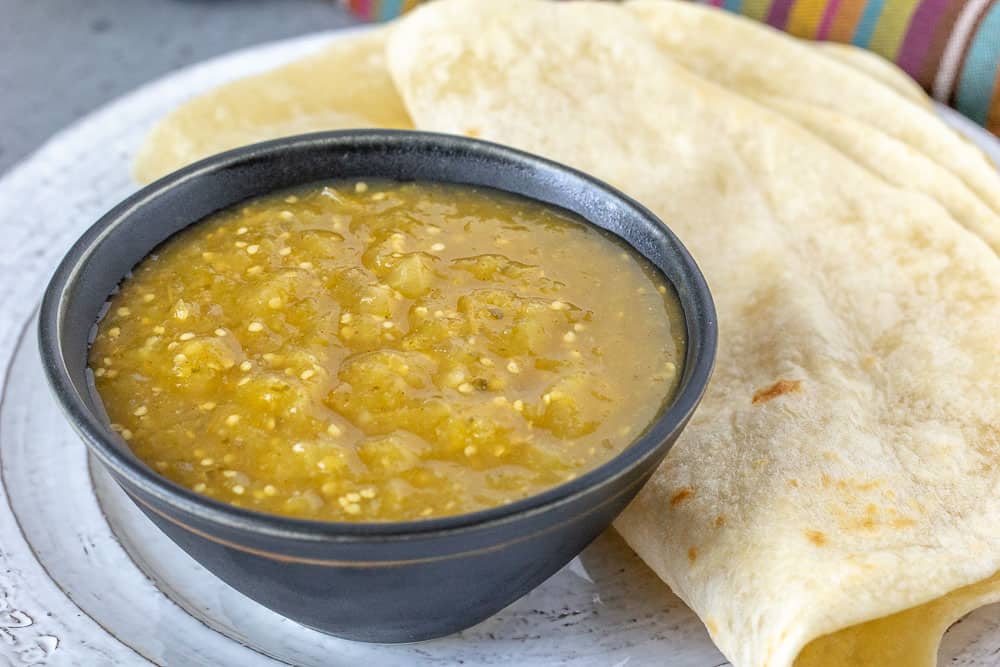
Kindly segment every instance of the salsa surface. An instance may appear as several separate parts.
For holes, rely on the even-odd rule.
[[[619,242],[561,210],[492,190],[439,184],[350,181],[331,183],[257,199],[214,215],[172,237],[137,266],[112,298],[91,348],[90,367],[113,427],[143,461],[165,476],[197,492],[243,507],[295,517],[341,521],[407,520],[463,513],[512,502],[569,480],[622,452],[654,419],[676,388],[684,354],[683,319],[675,296],[652,265]]]

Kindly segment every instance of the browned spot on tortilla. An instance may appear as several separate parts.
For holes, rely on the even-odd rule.
[[[856,531],[863,530],[872,531],[877,529],[882,521],[878,516],[878,508],[873,504],[869,504],[861,515],[855,512],[845,511],[844,507],[837,505],[831,507],[831,514],[836,517],[838,526],[845,531]]]
[[[682,503],[694,494],[694,490],[689,487],[685,487],[673,495],[670,499],[670,503],[671,507],[675,507]]]
[[[834,479],[825,473],[821,473],[821,483],[824,488],[833,486],[838,490],[847,493],[862,492],[868,492],[873,490],[882,485],[883,481],[878,479],[863,481],[849,478],[845,479]]]
[[[798,480],[793,478],[788,480],[787,481],[788,486],[795,488],[799,486]]]
[[[805,533],[806,537],[814,544],[817,546],[824,546],[827,542],[827,538],[823,532],[812,530],[806,530]]]
[[[716,528],[720,528],[726,524],[726,517],[723,515],[717,515],[714,520],[714,525]]]
[[[864,559],[867,557],[857,554],[848,554],[845,558],[859,569],[867,571],[874,571],[878,568],[873,564]]]
[[[713,617],[710,616],[705,618],[705,624],[710,634],[714,634],[718,632],[718,627]]]
[[[796,392],[800,391],[802,383],[800,380],[787,380],[783,379],[779,380],[769,387],[759,390],[753,395],[752,402],[754,405],[765,403],[784,394]]]
[[[877,520],[876,518],[878,511],[874,504],[870,504],[866,507],[865,516],[860,523],[861,528],[868,530],[874,530],[877,526]]]
[[[464,133],[465,135],[472,138],[477,138],[481,136],[481,131],[477,128],[472,127],[464,129]]]
[[[838,526],[845,531],[874,531],[884,528],[890,528],[901,529],[913,526],[916,522],[913,518],[901,515],[899,511],[893,507],[879,508],[875,503],[870,503],[865,507],[864,511],[860,516],[855,513],[851,514],[836,506],[831,508],[831,512],[837,519]]]
[[[697,548],[693,546],[689,548],[687,555],[689,560],[692,564],[696,561],[698,556],[698,552]]]

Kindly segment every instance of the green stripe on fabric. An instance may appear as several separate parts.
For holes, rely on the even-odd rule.
[[[757,20],[762,21],[766,18],[773,0],[744,0],[741,11],[744,15]]]
[[[916,7],[920,4],[920,0],[892,0],[883,12],[873,33],[870,46],[873,50],[892,60],[896,59],[899,49]]]

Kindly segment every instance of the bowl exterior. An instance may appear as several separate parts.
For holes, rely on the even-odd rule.
[[[493,615],[553,575],[598,536],[624,508],[652,472],[655,460],[648,465],[570,503],[530,517],[520,517],[476,535],[433,533],[418,539],[349,545],[294,545],[287,541],[230,531],[183,513],[148,496],[121,478],[117,480],[148,517],[166,534],[200,564],[241,593],[280,614],[319,631],[352,640],[383,643],[416,642],[459,632]]]

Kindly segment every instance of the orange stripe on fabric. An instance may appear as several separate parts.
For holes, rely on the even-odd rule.
[[[828,39],[832,41],[850,43],[852,39],[861,16],[866,5],[866,0],[842,0],[828,35]]]
[[[785,28],[787,32],[799,37],[811,39],[815,38],[826,7],[830,0],[797,0],[791,11]]]
[[[891,2],[887,2],[875,28],[869,48],[891,60],[895,60],[914,12],[920,0],[892,0]]]

